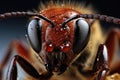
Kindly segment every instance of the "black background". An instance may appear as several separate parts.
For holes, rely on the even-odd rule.
[[[24,18],[13,18],[15,19],[11,19],[0,21],[0,56],[1,54],[0,59],[1,62],[1,60],[4,56],[2,54],[5,54],[6,51],[9,43],[14,39],[23,39],[24,41],[27,27],[28,19]],[[32,11],[33,9],[37,10],[40,2],[43,1],[43,2],[47,2],[47,0],[0,0],[0,13],[2,13],[14,11],[28,11],[28,10]],[[85,2],[87,6],[88,5],[90,4],[93,5],[100,14],[105,14],[111,16],[117,17],[120,18],[120,5],[119,0],[74,0],[72,1],[81,2]],[[109,26],[113,26],[115,25],[111,24],[106,23],[108,24],[105,23],[104,25],[108,30]]]
[[[38,6],[41,1],[46,2],[50,0],[0,0],[0,13],[10,11],[23,11],[24,9],[24,11],[33,9],[37,9]],[[119,0],[70,0],[73,1],[80,2],[84,2],[88,4],[92,4],[97,10],[104,14],[111,15],[117,17],[119,17],[120,15],[119,16],[120,12],[120,8],[119,10],[120,6]],[[58,0],[53,0],[56,1]]]

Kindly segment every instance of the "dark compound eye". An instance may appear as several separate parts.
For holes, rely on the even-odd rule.
[[[39,53],[41,49],[42,44],[41,40],[42,42],[41,37],[41,33],[42,25],[42,21],[40,19],[36,18],[32,20],[31,20],[28,26],[28,39],[33,49],[38,53]]]
[[[88,43],[90,34],[90,28],[88,24],[85,20],[86,19],[81,18],[77,20],[76,20],[75,24],[74,28],[75,26],[75,30],[74,37],[75,35],[74,39],[73,50],[73,52],[77,54],[82,50],[83,50],[87,43]]]

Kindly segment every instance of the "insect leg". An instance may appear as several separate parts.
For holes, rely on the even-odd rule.
[[[116,49],[116,46],[117,40],[119,45],[118,45],[120,48],[120,30],[118,29],[112,29],[109,34],[105,43],[107,47],[108,51],[108,53],[109,63],[112,68],[110,72],[111,73],[115,73],[116,72],[120,73],[120,69],[119,71],[120,65],[120,59],[116,60],[113,64],[111,64],[113,60],[115,57],[115,55],[120,56],[116,53],[117,54],[114,54]]]
[[[15,48],[16,50],[18,55],[24,56],[25,58],[29,58],[28,52],[29,53],[28,51],[20,41],[16,40],[15,40],[13,41],[12,41],[8,47],[8,49],[4,58],[2,62],[1,64],[0,62],[0,75],[2,79],[2,73],[4,68],[9,60],[9,59],[12,54],[12,52]]]
[[[105,45],[100,45],[98,49],[98,51],[94,64],[93,68],[93,72],[97,72],[97,74],[95,78],[95,80],[105,80],[106,76],[108,73],[109,69],[108,58],[108,54],[107,49]]]
[[[108,59],[108,54],[106,46],[103,44],[101,44],[98,49],[98,50],[97,54],[95,58],[95,62],[94,62],[92,70],[86,70],[88,71],[83,70],[84,67],[85,66],[79,63],[80,64],[76,63],[72,64],[75,65],[79,67],[78,69],[79,69],[81,73],[87,76],[90,76],[92,78],[90,80],[92,79],[93,80],[94,77],[94,80],[104,80],[106,76],[107,75],[109,70]]]
[[[21,42],[22,41],[16,40],[15,40],[11,42],[6,53],[5,57],[0,65],[0,72],[2,70],[8,61],[11,55],[12,55],[12,52],[15,48],[16,50],[18,55],[23,56],[26,58],[29,58],[29,52],[28,51]]]
[[[17,72],[18,74],[17,69],[17,61],[20,65],[27,73],[35,78],[39,78],[39,74],[34,67],[30,64],[23,58],[17,55],[15,56],[14,57],[11,62],[8,73],[7,80],[17,80]]]
[[[31,54],[33,53],[29,53],[31,52],[23,45],[21,41],[17,40],[15,40],[11,42],[9,46],[5,57],[0,65],[0,71],[1,75],[2,76],[2,71],[6,65],[9,60],[10,56],[12,55],[12,51],[15,49],[17,55],[21,56],[22,57],[29,62],[31,62],[31,66],[32,64],[39,73],[39,75],[40,73],[43,78],[43,76],[47,78],[51,76],[51,74],[49,73],[47,73],[47,71],[43,63],[42,62],[42,61],[39,56],[40,55],[35,55],[35,53]],[[1,79],[3,78],[1,77]]]
[[[100,55],[98,51],[98,55],[97,56],[98,56],[98,58],[96,58],[96,62],[95,63],[97,62],[96,67],[95,69],[99,70],[100,69],[100,70],[95,80],[105,80],[106,75],[108,74],[109,68],[111,68],[112,65],[111,64],[113,59],[114,59],[115,54],[114,54],[116,49],[116,42],[118,40],[119,46],[120,46],[120,30],[119,29],[112,29],[110,32],[107,38],[106,42],[105,42],[106,48],[107,48],[107,52],[105,53],[105,52],[103,48],[100,48],[99,51],[102,51],[102,49],[103,49],[103,53],[104,55],[103,55],[103,59],[102,56],[101,57],[99,56]],[[110,69],[110,73],[115,73],[115,72],[119,72],[120,73],[119,71],[119,68],[120,68],[120,60],[114,64],[114,68],[112,68],[112,70]],[[106,57],[108,57],[107,59]],[[107,56],[104,56],[107,55]],[[109,52],[107,53],[107,52]],[[104,61],[104,60],[106,60]],[[102,54],[101,54],[102,55]],[[105,58],[104,58],[105,57]],[[98,67],[97,67],[98,66]]]

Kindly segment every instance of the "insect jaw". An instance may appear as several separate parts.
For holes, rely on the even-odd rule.
[[[60,52],[56,51],[57,52],[54,51],[50,53],[48,52],[46,52],[46,65],[45,63],[46,69],[49,71],[47,72],[51,72],[49,73],[55,72],[59,74],[64,72],[66,69],[68,65],[67,60],[68,60],[68,56],[67,53]]]
[[[69,64],[70,61],[69,56],[70,54],[71,56],[72,51],[70,47],[70,44],[68,43],[65,45],[58,46],[58,47],[53,45],[52,43],[46,45],[43,47],[47,47],[43,49],[45,49],[44,55],[45,54],[46,57],[43,59],[46,59],[45,65],[47,70],[52,73],[53,72],[55,72],[59,74],[64,72]],[[67,49],[70,48],[70,50]],[[61,48],[62,46],[62,50]],[[64,52],[65,51],[67,52]]]

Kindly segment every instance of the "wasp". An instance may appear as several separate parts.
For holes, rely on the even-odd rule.
[[[26,17],[31,18],[27,28],[27,33],[26,37],[30,45],[30,49],[26,49],[22,42],[20,40],[16,40],[12,41],[7,52],[6,56],[0,65],[0,73],[2,76],[2,70],[5,66],[9,58],[12,53],[13,49],[15,49],[17,53],[16,54],[12,59],[9,66],[6,78],[8,80],[15,80],[20,79],[25,80],[29,79],[30,80],[69,80],[102,80],[109,79],[108,75],[110,74],[117,73],[111,78],[116,80],[116,76],[119,77],[120,70],[119,72],[120,62],[116,61],[117,65],[112,66],[112,61],[114,58],[115,52],[114,52],[118,41],[119,44],[120,36],[120,30],[118,29],[114,29],[110,30],[108,34],[103,34],[101,27],[98,20],[116,24],[120,24],[120,19],[118,18],[113,17],[94,13],[91,9],[78,6],[68,3],[55,3],[51,2],[51,4],[47,7],[43,5],[40,7],[46,7],[46,8],[36,12],[11,12],[0,14],[0,19],[6,19],[16,17]],[[26,73],[25,78],[20,78],[23,77],[19,75],[20,71],[21,73],[24,77],[23,72],[25,75]],[[21,67],[23,69],[18,69]]]

